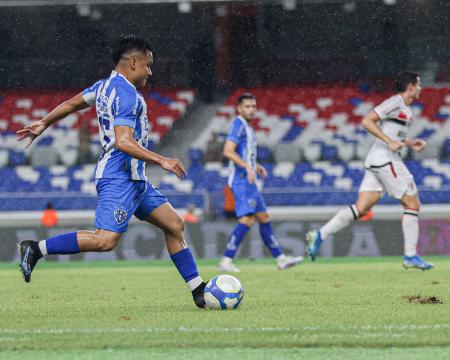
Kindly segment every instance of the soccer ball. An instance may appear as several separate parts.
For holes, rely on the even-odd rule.
[[[220,276],[213,277],[207,284],[204,291],[204,296],[207,308],[214,309],[221,309],[225,310],[230,309],[237,309],[240,305],[244,296],[244,290],[239,280],[232,276],[228,275],[218,275]]]

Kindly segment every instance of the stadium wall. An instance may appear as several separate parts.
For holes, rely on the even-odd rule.
[[[375,220],[366,222],[359,221],[328,239],[322,249],[322,256],[328,257],[341,256],[398,256],[403,254],[403,242],[400,220],[401,212],[398,206],[380,206],[375,208]],[[48,229],[39,226],[40,212],[32,212],[4,213],[0,214],[0,261],[6,262],[17,261],[17,241],[25,239],[38,240],[47,238],[60,233],[92,228],[93,212],[89,211],[60,212],[60,226]],[[107,253],[88,253],[73,255],[49,256],[46,261],[93,260],[140,259],[150,260],[155,259],[168,259],[163,233],[159,229],[133,219],[115,251]],[[274,229],[281,245],[289,254],[302,255],[305,251],[305,233],[311,229],[319,227],[335,211],[336,207],[294,207],[290,209],[276,208],[269,209],[274,221]],[[449,206],[424,206],[420,222],[419,252],[424,255],[450,255],[450,222],[448,218]],[[186,238],[196,257],[209,259],[218,258],[223,254],[227,237],[235,225],[234,221],[229,220],[211,221],[207,220],[196,224],[186,224]],[[253,259],[269,256],[260,238],[258,227],[254,226],[245,240],[238,256]]]

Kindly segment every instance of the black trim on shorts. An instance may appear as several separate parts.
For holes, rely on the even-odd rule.
[[[382,165],[371,165],[368,167],[373,168],[381,168],[389,165],[393,163],[391,162],[387,162],[389,163],[386,163]]]

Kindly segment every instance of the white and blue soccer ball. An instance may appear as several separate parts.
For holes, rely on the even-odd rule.
[[[228,275],[218,275],[220,276],[213,277],[207,284],[204,291],[204,296],[207,308],[214,309],[221,309],[225,310],[230,309],[237,309],[240,305],[244,296],[244,290],[239,280],[232,276]]]

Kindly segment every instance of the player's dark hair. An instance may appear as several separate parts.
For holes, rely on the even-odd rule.
[[[149,41],[145,39],[137,37],[133,35],[128,35],[122,37],[115,45],[112,51],[112,59],[115,66],[118,64],[123,55],[129,52],[134,51],[140,51],[145,54],[148,51],[153,52],[153,48]]]
[[[256,100],[256,98],[253,94],[249,93],[242,93],[238,98],[238,105],[240,105],[243,101],[248,100]]]
[[[418,78],[420,75],[418,72],[410,70],[405,70],[407,71],[403,71],[398,74],[395,83],[395,91],[399,92],[403,92],[406,91],[408,84],[412,84],[414,85],[418,82]]]

